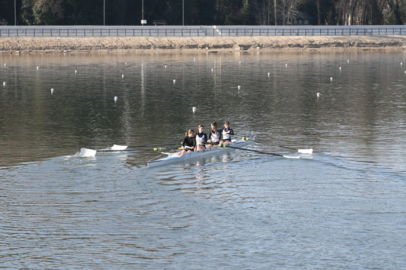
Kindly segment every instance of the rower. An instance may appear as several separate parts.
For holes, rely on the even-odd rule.
[[[193,152],[196,146],[196,143],[194,130],[190,129],[185,133],[185,137],[182,143],[182,152],[179,153],[180,155],[186,153]]]
[[[196,147],[197,151],[206,149],[205,148],[205,144],[207,143],[207,137],[206,133],[203,132],[204,128],[204,126],[203,125],[199,125],[198,128],[198,132],[195,137],[196,141]]]
[[[224,123],[224,127],[222,131],[222,139],[220,145],[221,147],[221,144],[227,144],[231,142],[231,135],[234,135],[233,128],[232,130],[229,126],[229,121],[225,121]]]
[[[221,137],[221,131],[217,129],[217,124],[218,123],[214,122],[212,123],[211,124],[211,132],[209,133],[208,140],[209,138],[208,142],[211,143],[205,147],[210,148],[219,144]]]

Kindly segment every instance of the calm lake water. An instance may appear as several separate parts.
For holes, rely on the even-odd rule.
[[[353,52],[349,53],[148,54],[144,55],[120,54],[17,56],[0,56],[0,88],[0,268],[11,269],[332,269],[406,269],[406,61],[404,52]],[[179,143],[187,129],[229,119],[237,138],[253,134],[257,138],[251,149],[295,155],[301,159],[288,159],[239,150],[191,162],[149,169],[146,162],[166,156],[152,150],[121,153],[98,153],[95,158],[80,158],[75,155],[81,147],[96,149],[109,147],[114,144],[133,145]],[[315,149],[314,155],[301,155],[280,146]]]

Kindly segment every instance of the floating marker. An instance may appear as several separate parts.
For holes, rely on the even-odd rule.
[[[402,65],[402,62],[400,62],[400,65]]]
[[[195,107],[192,108],[193,113],[195,113],[197,110],[197,108]]]
[[[124,74],[122,74],[122,78],[124,78]]]
[[[241,61],[239,61],[239,64],[241,64]]]
[[[114,98],[114,102],[117,102],[118,98],[116,95]]]
[[[267,75],[268,75],[269,78],[270,76],[270,72],[269,71]]]
[[[51,88],[51,94],[55,93],[54,92],[54,88]]]
[[[239,91],[241,88],[241,86],[239,84],[237,88],[238,88]]]
[[[196,59],[194,56],[193,60],[195,61]]]
[[[6,63],[4,63],[5,68],[6,67]]]
[[[174,85],[176,83],[176,79],[174,79],[173,82]]]
[[[285,64],[286,69],[288,66],[288,64]]]
[[[330,77],[330,81],[333,81],[333,77]]]
[[[349,61],[351,60],[347,60],[347,63],[351,62]]]
[[[75,75],[77,72],[77,70],[75,70]]]
[[[125,65],[127,65],[127,62],[125,62]]]
[[[37,66],[36,69],[39,70],[39,66]]]
[[[167,67],[167,65],[165,65],[165,70]]]
[[[340,72],[341,71],[341,67],[339,67]]]
[[[406,74],[406,71],[405,72]]]
[[[3,82],[3,86],[6,86],[6,82]],[[406,72],[405,71],[405,73],[406,73]]]
[[[320,97],[320,93],[319,93],[316,94],[318,99]]]
[[[211,72],[213,72],[214,71],[212,67]]]

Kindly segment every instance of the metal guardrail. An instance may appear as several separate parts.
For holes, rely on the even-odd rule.
[[[211,36],[235,37],[240,36],[368,36],[406,35],[406,26],[4,26],[0,28],[0,37],[142,37],[188,37]]]

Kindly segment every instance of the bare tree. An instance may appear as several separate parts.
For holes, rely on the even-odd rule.
[[[274,15],[275,25],[277,25],[277,0],[274,0]]]
[[[280,5],[282,13],[282,17],[283,25],[290,24],[292,24],[292,21],[294,13],[296,12],[298,7],[304,0],[280,0]]]
[[[351,25],[353,24],[353,17],[355,9],[358,3],[358,0],[350,0],[349,5],[349,10],[348,23],[346,24]]]
[[[269,21],[268,16],[269,18],[269,0],[254,0],[253,3],[253,8],[254,16],[258,24],[263,25],[265,25],[270,22]]]

